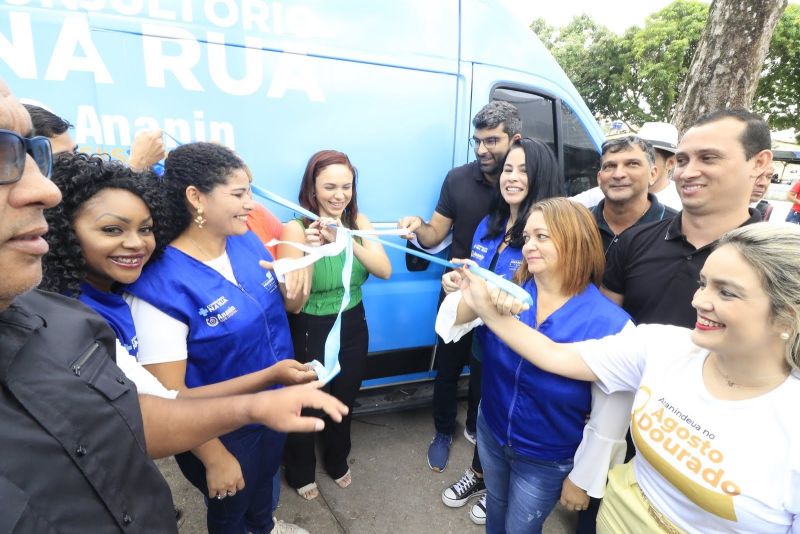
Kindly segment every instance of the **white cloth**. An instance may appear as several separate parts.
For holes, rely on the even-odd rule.
[[[116,365],[123,371],[127,378],[133,382],[136,386],[139,394],[146,394],[171,399],[175,399],[178,395],[178,390],[169,390],[153,375],[142,366],[125,348],[117,339],[116,342]]]
[[[754,532],[766,534],[800,532],[800,426],[797,422],[797,408],[800,404],[800,376],[794,374],[771,392],[749,400],[733,401],[718,400],[709,393],[703,381],[703,366],[709,352],[691,343],[691,331],[680,327],[660,325],[640,325],[636,329],[602,339],[573,344],[598,378],[600,387],[608,392],[636,391],[631,418],[631,430],[637,449],[634,468],[637,483],[654,506],[679,527],[691,533]]]
[[[138,349],[138,361],[144,365],[186,360],[188,356],[187,339],[189,332],[189,326],[158,309],[142,299],[126,293],[123,295],[130,308],[136,331],[139,344]],[[203,263],[218,272],[234,285],[238,285],[228,256],[226,252],[221,256]]]
[[[609,394],[592,383],[592,407],[589,420],[584,428],[582,440],[574,456],[573,469],[568,476],[573,483],[585,490],[591,497],[602,498],[605,491],[608,470],[615,465],[624,461],[626,446],[625,436],[628,428],[628,418],[633,400],[633,394],[629,392],[620,392]],[[461,299],[461,291],[456,291],[446,296],[439,308],[435,325],[436,332],[446,342],[456,342],[472,329],[483,324],[479,317],[469,323],[455,324],[458,305]],[[622,331],[635,329],[633,324],[629,322]]]
[[[676,183],[670,180],[668,186],[655,194],[655,195],[660,203],[677,211],[682,211],[682,203],[678,193]]]
[[[600,201],[604,199],[604,195],[599,186],[596,186],[571,197],[571,200],[578,202],[586,207],[590,209],[600,203]]]
[[[675,183],[670,180],[669,186],[654,194],[660,203],[677,211],[682,211],[682,205]],[[590,209],[600,203],[604,198],[602,191],[599,186],[587,190],[570,198],[580,203]]]

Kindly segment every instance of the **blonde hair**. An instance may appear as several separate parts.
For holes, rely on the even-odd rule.
[[[542,214],[559,257],[559,269],[562,275],[562,292],[567,295],[574,295],[580,293],[591,283],[600,286],[605,266],[605,260],[601,237],[594,218],[589,210],[580,204],[563,197],[554,197],[537,202],[531,207],[528,218],[537,210]],[[521,285],[532,277],[524,261],[515,274],[515,282]]]
[[[790,223],[770,224],[762,222],[745,226],[726,233],[718,242],[717,248],[727,245],[734,247],[755,270],[770,301],[770,315],[773,322],[787,325],[789,337],[786,341],[785,358],[788,364],[795,370],[800,370],[800,271],[796,265],[800,256],[800,227]]]

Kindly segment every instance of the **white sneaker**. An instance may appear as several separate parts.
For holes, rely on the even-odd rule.
[[[287,523],[281,520],[277,520],[277,518],[273,518],[274,526],[270,534],[310,534],[309,531],[291,523]]]
[[[476,445],[476,433],[470,432],[465,426],[464,431],[464,435],[465,437],[471,444]]]
[[[475,472],[471,468],[467,468],[463,476],[451,486],[445,489],[442,493],[442,500],[445,505],[452,508],[464,506],[469,499],[475,496],[482,495],[486,491],[483,479],[476,476]]]
[[[486,494],[483,494],[478,502],[471,508],[470,513],[470,518],[475,524],[482,525],[486,524]]]

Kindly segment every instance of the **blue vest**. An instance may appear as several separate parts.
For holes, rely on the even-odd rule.
[[[120,294],[102,291],[82,281],[79,300],[88,306],[104,318],[107,323],[114,331],[117,339],[133,357],[138,357],[138,344],[135,328],[129,306]]]
[[[496,253],[503,241],[504,232],[493,238],[482,237],[487,233],[490,217],[486,216],[479,224],[474,234],[470,258],[483,268],[489,269],[495,254],[499,255],[492,271],[511,281],[522,262],[522,253],[521,248],[506,247],[498,254]],[[482,361],[482,354],[485,343],[485,337],[489,331],[486,326],[480,325],[475,331],[475,340],[473,344],[473,353],[478,360]]]
[[[524,456],[545,461],[560,461],[571,460],[581,441],[586,419],[591,410],[590,383],[563,377],[543,371],[514,352],[490,330],[483,338],[482,398],[481,411],[496,440]],[[573,297],[538,326],[537,330],[554,341],[563,343],[602,338],[620,332],[629,320],[628,314],[601,294],[597,287],[591,283],[583,292]],[[522,286],[533,296],[534,306],[518,316],[521,322],[535,328],[536,308],[536,286],[532,278]]]
[[[278,284],[272,273],[259,267],[258,260],[273,260],[263,245],[251,231],[241,236],[231,236],[227,238],[226,248],[238,286],[233,284],[212,268],[171,246],[167,248],[161,258],[146,268],[139,280],[126,288],[128,292],[148,302],[165,313],[189,326],[187,342],[188,354],[185,382],[189,388],[222,381],[266,368],[281,360],[293,357],[293,350],[285,308]]]

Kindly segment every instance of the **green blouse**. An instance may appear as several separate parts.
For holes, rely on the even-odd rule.
[[[314,263],[313,277],[310,295],[302,311],[309,314],[318,316],[335,314],[339,312],[344,293],[342,282],[342,272],[344,268],[345,256],[344,250],[338,256],[324,257]],[[361,287],[370,274],[354,254],[351,271],[350,292],[350,301],[347,307],[348,311],[362,301],[362,292]],[[302,220],[298,219],[299,223],[304,226]]]

